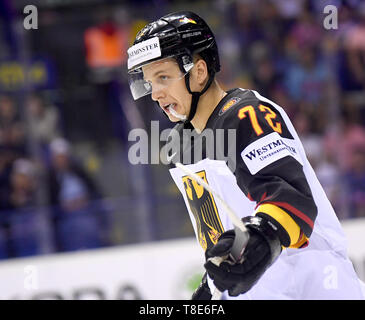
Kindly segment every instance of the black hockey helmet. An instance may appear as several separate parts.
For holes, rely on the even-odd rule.
[[[194,117],[199,98],[209,87],[213,80],[215,73],[220,71],[220,66],[218,50],[214,35],[209,27],[203,19],[193,12],[185,11],[181,11],[166,15],[155,21],[148,24],[138,33],[134,42],[133,46],[128,49],[128,63],[129,83],[134,100],[151,93],[151,86],[143,80],[142,66],[161,59],[170,58],[175,58],[183,74],[187,74],[193,66],[193,55],[197,53],[204,59],[208,67],[209,79],[204,89],[200,92],[192,92],[190,89],[189,76],[184,77],[187,89],[193,97],[191,108],[187,121],[189,121]]]

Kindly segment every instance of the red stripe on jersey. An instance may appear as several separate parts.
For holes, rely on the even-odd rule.
[[[247,197],[250,201],[254,201],[254,200],[249,192],[247,195]]]
[[[255,208],[255,210],[261,205],[263,201],[265,201],[266,204],[267,202],[265,200],[269,200],[269,199],[273,197],[271,196],[267,197],[267,192],[265,192],[261,197],[260,201],[258,202]]]
[[[260,202],[259,200],[260,203],[265,200],[267,196],[267,192],[265,192],[261,197]]]
[[[264,203],[269,203],[275,205],[276,205],[290,211],[292,213],[301,219],[305,222],[313,229],[314,225],[314,222],[305,214],[289,204],[284,202],[266,202]]]

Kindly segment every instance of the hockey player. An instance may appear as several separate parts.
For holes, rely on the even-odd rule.
[[[255,91],[238,88],[224,92],[215,79],[215,75],[220,69],[218,50],[213,33],[201,17],[191,12],[184,11],[167,15],[147,25],[137,34],[134,44],[128,51],[128,68],[130,88],[134,99],[150,94],[170,120],[178,123],[174,129],[183,135],[184,129],[194,129],[192,135],[194,143],[187,146],[181,144],[182,150],[171,155],[173,163],[182,162],[204,179],[231,206],[244,222],[249,232],[250,237],[241,261],[233,262],[228,257],[235,235],[232,224],[225,211],[212,195],[176,167],[169,170],[184,198],[198,241],[205,253],[207,272],[192,299],[209,299],[216,287],[229,299],[363,299],[362,286],[346,253],[346,240],[336,215],[307,159],[302,145],[295,130],[283,109]],[[199,141],[209,129],[216,140],[218,128],[225,131],[234,129],[235,135],[222,150],[211,152],[217,144]],[[203,146],[201,159],[197,162],[193,156],[183,157],[196,152],[196,145]],[[219,256],[225,259],[219,266],[213,264],[210,258]]]

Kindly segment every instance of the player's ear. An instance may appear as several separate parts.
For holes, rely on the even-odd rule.
[[[194,67],[192,70],[194,78],[195,78],[196,82],[201,89],[200,90],[204,87],[209,77],[207,64],[206,63],[202,58],[199,58],[195,60]]]

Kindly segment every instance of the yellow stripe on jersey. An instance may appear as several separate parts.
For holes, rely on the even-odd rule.
[[[300,236],[300,228],[297,224],[290,216],[290,215],[283,210],[277,206],[272,204],[262,204],[256,209],[255,213],[260,212],[264,213],[270,216],[276,220],[287,232],[290,238],[290,247],[293,245],[297,244],[298,241]]]
[[[309,239],[307,238],[303,232],[302,232],[299,240],[295,243],[289,246],[289,248],[294,248],[296,249],[301,247],[305,244],[308,243]]]

